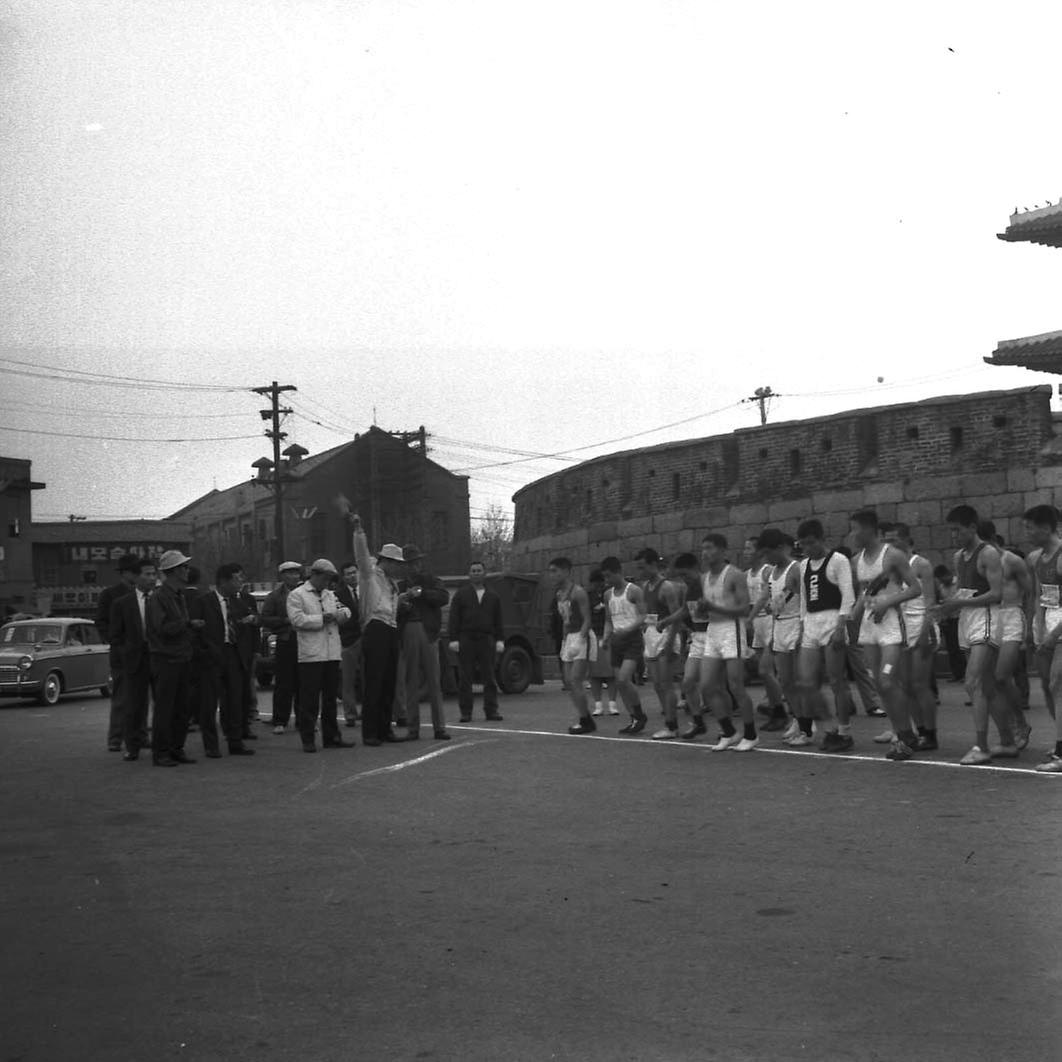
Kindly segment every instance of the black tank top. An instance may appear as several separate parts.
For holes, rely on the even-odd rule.
[[[683,576],[683,581],[687,588],[686,603],[700,600],[703,596],[701,579],[696,576]],[[690,618],[688,621],[690,628],[694,631],[702,632],[708,630],[708,620]]]
[[[842,592],[840,586],[829,579],[827,572],[828,564],[835,551],[830,551],[822,560],[817,570],[812,571],[812,562],[809,558],[804,574],[804,596],[806,612],[813,613],[839,610],[842,602]]]
[[[985,576],[978,571],[977,563],[979,555],[987,544],[981,541],[969,559],[965,558],[964,553],[960,551],[957,562],[957,572],[959,588],[973,590],[977,596],[987,593],[989,589],[989,585]]]

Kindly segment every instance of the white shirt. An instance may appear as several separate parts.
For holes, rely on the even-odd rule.
[[[225,643],[230,645],[228,614],[227,599],[215,589],[215,594],[219,601],[221,606],[225,635]]]
[[[137,588],[136,592],[141,620],[143,629],[146,633],[146,600],[147,594],[143,591]]]
[[[478,602],[481,604],[485,593],[485,586],[475,590]]]

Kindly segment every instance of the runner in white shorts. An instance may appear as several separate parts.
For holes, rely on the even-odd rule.
[[[842,752],[850,750],[854,744],[851,734],[852,703],[845,672],[847,621],[854,607],[851,563],[848,558],[838,552],[826,550],[824,529],[820,521],[814,519],[803,522],[798,529],[798,540],[805,557],[800,563],[802,640],[797,658],[797,680],[802,708],[801,733],[810,738],[813,718],[821,718],[825,732],[821,747],[826,752]],[[830,686],[835,707],[831,707],[823,692],[824,677]]]
[[[767,713],[769,717],[762,729],[768,731],[784,729],[788,722],[783,693],[777,678],[770,648],[770,643],[773,621],[770,612],[770,597],[767,591],[769,576],[772,566],[765,561],[755,538],[748,538],[745,542],[743,561],[745,565],[750,600],[753,604],[753,612],[750,621],[751,635],[751,648],[756,657],[758,674],[764,684],[766,702],[760,705],[759,710]]]
[[[899,674],[904,643],[900,608],[904,602],[921,594],[920,582],[912,574],[906,557],[898,550],[881,541],[877,514],[871,510],[862,510],[853,514],[850,520],[851,533],[860,550],[853,563],[858,597],[852,618],[860,621],[859,640],[882,701],[890,720],[895,738],[886,757],[896,761],[910,759],[917,744],[918,737],[912,722]]]
[[[684,665],[681,687],[691,718],[691,725],[679,735],[684,740],[690,741],[707,732],[704,720],[704,702],[702,691],[706,679],[707,619],[693,617],[702,596],[702,577],[696,556],[691,553],[677,555],[673,563],[674,574],[671,581],[678,588],[681,604],[676,613],[661,620],[661,626],[682,625],[689,631],[688,651]]]
[[[903,523],[881,523],[884,542],[905,554],[913,575],[918,578],[922,589],[921,594],[904,602],[902,607],[906,640],[902,661],[902,680],[911,715],[917,727],[918,739],[916,751],[932,751],[939,748],[937,736],[937,700],[933,687],[933,661],[940,639],[932,613],[937,603],[936,584],[931,561],[914,552],[909,526]],[[895,735],[890,731],[877,740],[891,740]]]
[[[578,722],[569,728],[569,734],[592,734],[597,728],[590,714],[585,684],[590,662],[597,657],[597,640],[591,629],[591,612],[588,596],[582,587],[573,582],[571,561],[564,557],[556,557],[548,565],[548,574],[554,586],[557,607],[562,623],[563,640],[560,655],[563,673],[571,700],[577,712]]]
[[[645,547],[635,557],[645,607],[644,654],[648,674],[661,705],[665,726],[652,735],[654,740],[672,739],[678,736],[677,709],[677,695],[672,674],[677,658],[677,626],[673,623],[660,623],[661,618],[673,615],[680,607],[679,588],[665,578],[660,570],[661,559],[654,549]]]
[[[705,644],[705,684],[703,691],[705,702],[714,708],[722,733],[718,742],[712,748],[716,751],[731,749],[741,752],[749,751],[758,745],[752,702],[744,686],[744,626],[749,614],[748,588],[744,573],[727,562],[725,537],[711,533],[702,540],[701,564],[704,574],[702,584],[703,597],[692,618],[708,621]],[[743,734],[738,734],[730,717],[731,696],[739,708],[743,723]]]
[[[1013,727],[1000,734],[1000,744],[989,749],[993,758],[1016,758],[1028,744],[1031,730],[1024,713],[1022,692],[1017,683],[1017,677],[1028,642],[1028,615],[1032,608],[1034,589],[1032,576],[1023,557],[1006,548],[992,520],[979,522],[978,535],[987,543],[997,548],[1001,558],[1001,596],[994,638],[997,648],[996,666],[994,675],[997,694],[1013,718]]]
[[[801,732],[797,719],[801,713],[799,694],[796,683],[795,652],[800,642],[801,630],[800,607],[800,579],[799,564],[792,557],[793,538],[778,528],[765,528],[757,542],[771,566],[765,593],[768,597],[772,619],[772,631],[770,647],[771,659],[793,718],[782,739],[789,743]]]
[[[1062,652],[1058,651],[1062,630],[1062,541],[1058,534],[1058,511],[1051,505],[1038,505],[1027,510],[1024,515],[1026,537],[1034,548],[1026,561],[1034,581],[1033,603],[1030,607],[1031,630],[1036,651],[1036,659],[1048,709],[1055,723],[1056,737],[1054,752],[1036,768],[1039,772],[1062,773],[1062,713],[1056,712],[1056,698],[1062,694]]]
[[[956,595],[939,606],[942,617],[958,612],[960,645],[967,651],[966,690],[971,702],[975,732],[975,744],[960,762],[965,765],[982,765],[992,762],[987,734],[990,713],[996,712],[997,727],[1001,719],[996,704],[996,650],[995,635],[997,607],[1001,597],[1002,565],[999,551],[983,542],[978,535],[978,514],[970,505],[960,505],[948,513],[947,520],[955,543],[959,548],[954,559],[957,586]]]

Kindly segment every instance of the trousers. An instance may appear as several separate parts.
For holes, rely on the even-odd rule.
[[[428,639],[423,623],[411,621],[406,624],[403,632],[401,657],[403,661],[404,682],[406,695],[405,714],[410,734],[419,734],[421,696],[426,692],[429,700],[433,729],[437,732],[445,730],[445,719],[443,709],[438,641]]]
[[[390,731],[392,706],[394,700],[398,661],[398,634],[396,629],[378,620],[371,620],[364,629],[362,640],[362,660],[364,691],[362,714],[362,730],[363,740],[383,740]]]
[[[459,636],[459,686],[458,693],[461,718],[470,717],[473,707],[473,680],[477,669],[483,685],[484,711],[488,718],[496,714],[498,710],[497,688],[494,673],[495,644],[490,635],[476,635],[464,634]]]
[[[297,724],[304,744],[313,743],[316,721],[320,714],[322,742],[328,744],[340,741],[340,735],[337,718],[337,703],[339,672],[339,660],[299,663],[299,702],[297,712]]]

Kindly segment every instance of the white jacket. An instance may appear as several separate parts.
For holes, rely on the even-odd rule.
[[[332,590],[326,589],[319,594],[308,580],[289,592],[286,605],[288,617],[297,634],[299,663],[337,661],[341,660],[341,643],[338,624],[350,619],[350,610],[340,604]],[[326,611],[336,613],[338,623],[325,624],[323,616]]]

